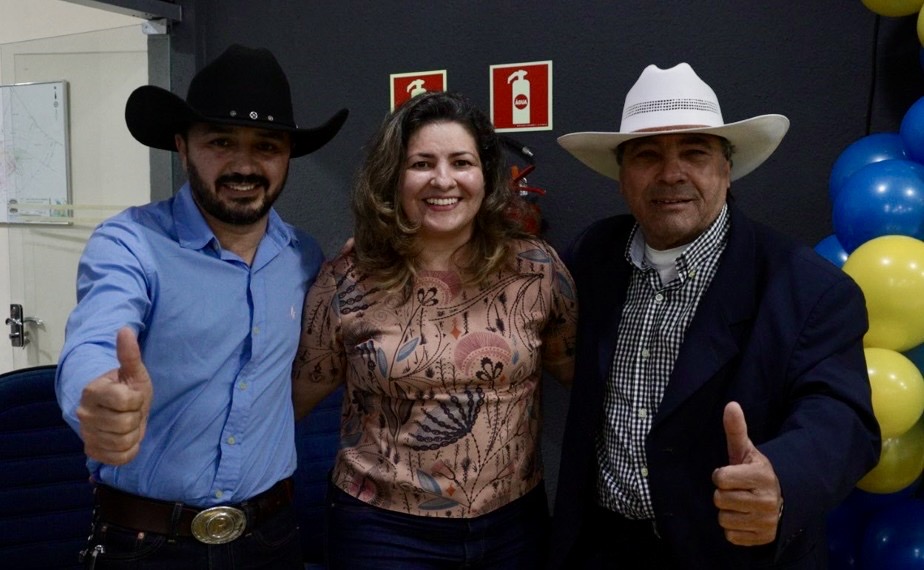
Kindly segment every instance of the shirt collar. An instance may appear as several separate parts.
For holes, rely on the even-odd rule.
[[[726,203],[713,223],[699,236],[692,242],[678,258],[678,263],[684,267],[694,267],[701,261],[717,251],[721,251],[720,246],[726,238],[729,221],[728,205]],[[639,269],[644,270],[649,266],[645,260],[645,240],[637,221],[631,232],[624,254],[628,262]]]
[[[175,196],[172,208],[179,243],[183,247],[191,249],[203,249],[210,244],[218,251],[220,247],[217,238],[200,211],[193,198],[190,186],[187,181]],[[263,239],[263,244],[268,238],[280,248],[299,242],[292,227],[283,222],[275,210],[271,208],[268,217],[267,231]]]

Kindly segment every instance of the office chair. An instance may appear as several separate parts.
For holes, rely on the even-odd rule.
[[[93,496],[81,440],[63,420],[54,392],[55,365],[46,365],[14,371],[0,375],[0,566],[7,568],[79,568],[78,552],[85,547],[90,530]]]

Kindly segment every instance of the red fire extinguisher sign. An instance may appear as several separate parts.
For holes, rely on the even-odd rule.
[[[428,71],[392,74],[390,75],[391,107],[392,111],[408,100],[420,93],[446,91],[446,70],[437,71]]]
[[[492,120],[497,131],[528,131],[552,129],[552,61],[539,61],[533,62],[496,65],[490,66],[490,74],[491,112]]]

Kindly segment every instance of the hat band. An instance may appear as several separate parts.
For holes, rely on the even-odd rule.
[[[670,125],[654,127],[645,128],[632,131],[634,133],[657,132],[692,129],[707,128],[712,128],[712,125],[698,124],[684,124],[680,125]]]
[[[241,113],[236,110],[230,110],[227,114],[228,117],[232,119],[247,119],[255,121],[262,121],[272,123],[277,122],[275,116],[271,114],[265,114],[261,115],[258,111],[250,111],[245,113]],[[279,123],[289,127],[288,121],[279,122]]]
[[[659,100],[646,101],[633,104],[624,109],[623,120],[636,115],[656,112],[673,111],[692,111],[709,112],[721,116],[721,112],[716,102],[702,99],[663,99]]]

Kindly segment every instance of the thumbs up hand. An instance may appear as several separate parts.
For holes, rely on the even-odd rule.
[[[775,540],[783,503],[779,481],[769,460],[754,445],[747,435],[747,426],[742,408],[737,402],[729,402],[724,411],[723,421],[727,444],[729,465],[717,469],[713,472],[712,479],[715,486],[714,503],[719,510],[718,520],[728,541],[736,545],[749,546],[768,544]]]
[[[127,327],[119,330],[116,343],[119,366],[90,382],[83,390],[77,412],[86,454],[91,458],[110,465],[120,465],[130,462],[137,455],[145,432],[153,394],[152,383],[141,358],[139,345],[133,331]]]

